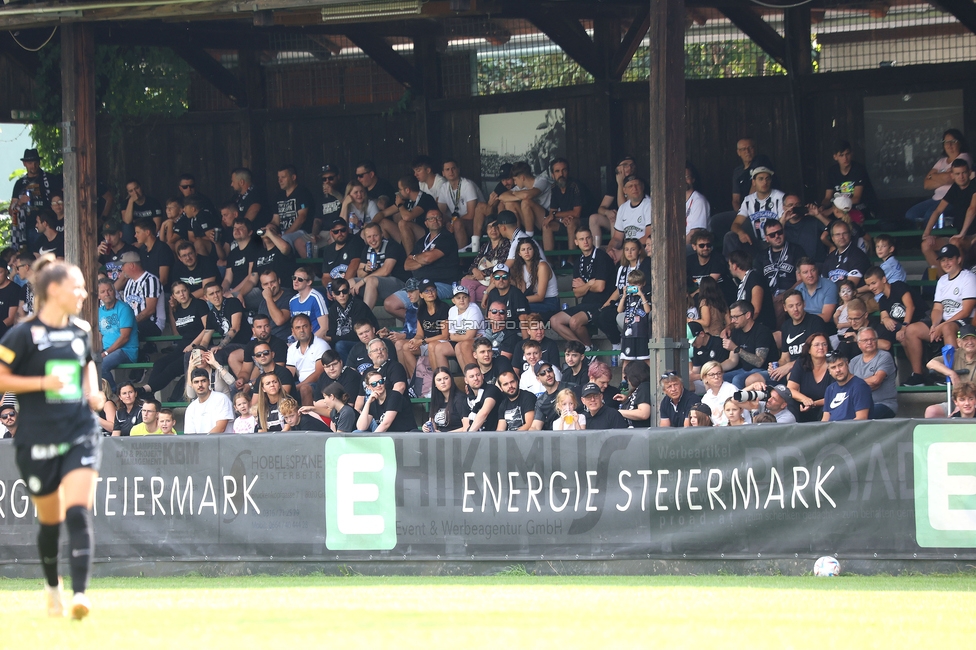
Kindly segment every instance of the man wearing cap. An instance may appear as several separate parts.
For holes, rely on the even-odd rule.
[[[826,277],[836,284],[846,279],[854,283],[857,288],[862,284],[864,274],[871,265],[870,260],[865,252],[861,250],[853,240],[851,226],[845,221],[838,219],[830,224],[828,231],[834,249],[827,257],[823,264],[823,272]],[[838,199],[846,199],[846,197],[838,197]]]
[[[436,343],[429,351],[431,367],[446,366],[449,357],[455,357],[462,368],[469,364],[474,362],[474,340],[482,335],[485,329],[484,315],[479,307],[471,302],[468,289],[460,284],[454,284],[453,305],[450,309],[448,315],[448,329],[450,340]]]
[[[874,406],[871,390],[862,378],[853,375],[850,371],[848,359],[844,355],[833,352],[827,355],[827,369],[834,381],[826,388],[824,400],[824,411],[822,421],[868,420]]]
[[[297,169],[292,165],[286,165],[277,170],[277,180],[280,189],[272,205],[274,212],[270,221],[276,225],[283,239],[296,249],[296,254],[300,257],[305,256],[304,245],[297,245],[295,241],[304,242],[310,223],[309,216],[313,209],[314,200],[310,191],[297,183]]]
[[[598,384],[590,382],[583,386],[581,394],[581,400],[586,409],[586,429],[596,431],[628,428],[628,422],[619,412],[616,408],[605,407],[603,393]]]
[[[122,293],[122,300],[131,307],[136,319],[140,341],[147,337],[160,336],[166,324],[166,313],[162,285],[157,277],[144,270],[140,254],[135,251],[127,251],[120,256],[122,274],[127,280]]]
[[[320,232],[331,224],[340,216],[344,194],[344,186],[341,182],[338,168],[335,164],[328,163],[321,168],[321,197],[319,201],[319,207],[312,222],[309,239],[313,244],[313,254],[315,254],[318,246],[328,241],[327,230],[325,236],[320,238]]]
[[[530,429],[534,421],[536,397],[532,393],[519,389],[519,381],[514,371],[508,370],[499,374],[498,379],[498,385],[502,394],[497,407],[498,423],[495,431],[526,431]]]
[[[364,252],[365,244],[361,237],[351,235],[349,227],[346,221],[340,217],[334,220],[329,230],[334,240],[319,251],[322,258],[322,274],[321,279],[323,287],[327,292],[331,280],[340,277],[350,280],[356,278]]]
[[[353,293],[360,296],[365,304],[372,309],[378,300],[384,300],[396,292],[404,289],[404,284],[412,275],[404,269],[406,254],[404,248],[393,239],[384,238],[381,223],[371,222],[363,227],[361,234],[366,244],[361,261],[356,273],[358,277],[350,281]]]
[[[973,382],[976,378],[976,327],[967,324],[960,327],[958,335],[958,346],[953,356],[952,368],[947,367],[941,354],[931,359],[927,364],[927,368],[942,375],[946,378],[941,383],[948,381],[955,387],[965,382]],[[925,412],[925,418],[936,418],[947,417],[953,410],[952,403],[940,403],[928,406]]]
[[[864,380],[872,392],[873,404],[870,419],[888,419],[896,416],[898,406],[896,376],[897,370],[891,354],[878,348],[878,333],[873,327],[862,327],[857,334],[857,343],[861,352],[850,361],[850,373]],[[963,327],[972,330],[971,324]]]
[[[924,349],[929,343],[941,340],[947,345],[956,346],[956,334],[960,326],[972,322],[976,306],[976,275],[967,269],[962,268],[962,259],[960,251],[955,245],[947,244],[938,251],[938,260],[944,273],[938,280],[933,305],[929,319],[923,319],[910,324],[907,328],[903,344],[912,369],[912,374],[903,385],[912,386],[923,385],[925,381],[922,371]]]
[[[444,230],[444,218],[439,210],[427,211],[425,222],[429,233],[417,241],[412,252],[404,262],[404,269],[412,274],[417,280],[429,279],[435,282],[438,298],[442,300],[453,298],[453,284],[460,276],[458,249],[450,233]],[[384,308],[392,315],[401,320],[405,317],[409,299],[405,290],[400,290],[388,297],[384,302]]]
[[[787,386],[781,384],[769,385],[763,382],[758,382],[745,386],[745,391],[756,391],[768,393],[769,397],[763,401],[742,401],[741,405],[752,412],[753,416],[766,412],[774,416],[777,423],[797,423],[796,412],[799,408]]]
[[[624,179],[637,174],[635,159],[628,155],[621,158],[614,170],[614,175],[608,178],[605,194],[596,213],[589,216],[588,223],[593,234],[595,247],[600,248],[602,230],[612,233],[617,214],[617,206],[623,204],[626,199],[624,193]],[[570,243],[576,240],[571,238]]]
[[[724,238],[723,252],[727,257],[733,250],[745,250],[754,254],[757,244],[764,241],[764,226],[767,220],[780,220],[783,215],[783,201],[785,197],[784,192],[772,188],[773,169],[765,166],[760,166],[752,169],[750,173],[755,191],[744,198],[729,233]]]
[[[545,388],[541,381],[538,373],[543,369],[543,363],[551,368],[557,381],[561,381],[561,372],[549,362],[542,360],[541,347],[537,341],[529,340],[524,342],[520,380],[519,384],[522,389],[527,390],[537,396],[541,395]]]
[[[577,231],[575,243],[582,253],[574,269],[572,286],[577,302],[575,306],[554,315],[550,321],[553,329],[566,340],[576,340],[582,342],[588,349],[592,343],[588,328],[588,324],[597,318],[601,308],[613,290],[614,265],[609,255],[602,249],[594,247],[591,231],[582,228]]]
[[[545,360],[536,363],[534,372],[543,390],[537,395],[534,419],[531,430],[552,430],[553,423],[558,416],[556,409],[556,397],[560,391],[572,386],[557,379],[557,367]]]
[[[691,407],[698,402],[698,396],[686,390],[680,376],[672,370],[661,377],[660,384],[665,394],[659,409],[660,427],[680,428],[688,426],[688,417]]]
[[[505,330],[511,333],[510,338],[522,337],[522,323],[528,320],[530,305],[523,292],[511,283],[509,267],[505,264],[497,264],[492,271],[490,284],[482,299],[482,308],[485,315],[490,317],[490,306],[495,303],[501,303],[504,307]]]
[[[521,341],[520,325],[517,320],[513,326],[511,321],[506,319],[506,310],[504,304],[499,301],[492,301],[485,312],[486,316],[486,328],[482,336],[491,342],[494,355],[513,360],[517,344]],[[520,366],[517,372],[522,372]]]
[[[40,169],[40,157],[37,149],[26,149],[22,160],[27,171],[26,175],[15,181],[8,211],[12,220],[12,244],[18,245],[24,242],[32,243],[36,236],[32,233],[33,219],[43,208],[49,208],[52,194],[62,188],[62,179],[58,176]]]
[[[97,251],[99,255],[98,260],[99,264],[105,267],[107,276],[114,282],[117,289],[121,290],[125,283],[125,278],[121,271],[122,264],[120,260],[123,253],[133,251],[138,255],[137,249],[122,240],[121,228],[117,222],[109,221],[102,227],[103,240],[99,245]]]
[[[0,428],[3,432],[2,438],[7,440],[15,437],[17,426],[17,411],[15,406],[11,404],[0,405]]]

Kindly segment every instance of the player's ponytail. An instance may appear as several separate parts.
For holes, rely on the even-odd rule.
[[[31,284],[34,292],[36,303],[33,310],[34,314],[39,313],[47,299],[48,287],[53,283],[63,282],[69,274],[69,265],[62,260],[58,260],[53,253],[48,253],[41,256],[33,263]]]

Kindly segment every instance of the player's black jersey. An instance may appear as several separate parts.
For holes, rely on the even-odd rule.
[[[65,385],[60,391],[37,391],[19,394],[20,414],[15,445],[27,445],[71,443],[100,429],[83,393],[82,378],[88,362],[92,361],[91,329],[87,322],[72,317],[65,328],[49,327],[36,318],[14,325],[0,340],[0,359],[15,375],[39,377],[50,374],[60,375]]]

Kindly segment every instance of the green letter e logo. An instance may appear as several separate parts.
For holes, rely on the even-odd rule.
[[[325,448],[326,474],[326,547],[331,550],[389,550],[397,546],[395,493],[396,459],[393,439],[388,437],[362,438],[331,437],[327,440]]]
[[[945,425],[920,425],[915,428],[914,441],[916,540],[919,546],[933,548],[976,548],[976,427],[959,424]]]

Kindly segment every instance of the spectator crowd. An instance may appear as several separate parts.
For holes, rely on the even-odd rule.
[[[850,143],[837,142],[823,197],[809,202],[779,186],[774,164],[748,137],[738,142],[732,181],[732,211],[712,215],[690,162],[685,169],[689,366],[652,379],[649,364],[650,310],[677,307],[655,305],[651,289],[651,206],[641,171],[629,155],[617,161],[604,193],[592,199],[562,157],[540,171],[525,163],[503,165],[496,186],[487,194],[450,158],[441,164],[419,155],[394,183],[379,176],[373,161],[363,160],[344,178],[337,164],[325,164],[313,191],[287,163],[277,170],[278,191],[265,195],[247,168],[231,170],[228,199],[216,203],[200,192],[192,173],[176,179],[171,197],[149,197],[138,179],[127,180],[123,197],[100,184],[97,297],[103,386],[114,397],[98,415],[107,435],[176,434],[172,402],[187,402],[181,433],[305,431],[506,431],[708,426],[892,418],[898,411],[895,346],[901,346],[911,368],[904,385],[951,381],[953,399],[928,408],[930,417],[971,417],[976,401],[972,372],[976,365],[976,287],[969,230],[976,215],[976,189],[963,133],[949,128],[942,138],[943,153],[923,182],[933,198],[911,208],[903,220],[921,227],[919,246],[937,283],[931,302],[908,284],[891,235],[869,233],[869,222],[898,222],[882,212],[864,165],[854,160]],[[59,178],[41,169],[36,150],[27,150],[11,203],[12,233],[0,270],[0,333],[34,312],[30,265],[40,255],[64,256],[64,205]],[[652,380],[660,383],[659,422],[651,422]],[[412,400],[428,400],[426,419],[417,418]],[[572,276],[570,292],[559,293],[560,275]],[[597,331],[608,339],[609,350],[595,349]]]

